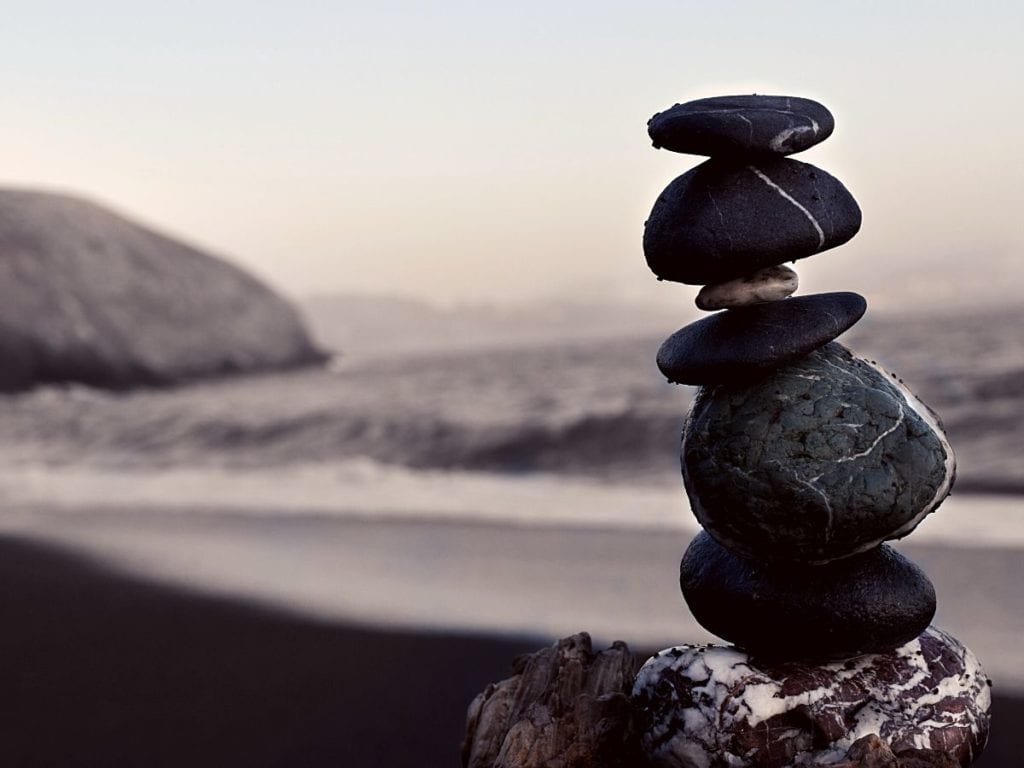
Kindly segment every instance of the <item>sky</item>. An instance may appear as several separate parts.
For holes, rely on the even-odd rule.
[[[797,156],[839,177],[865,213],[861,233],[845,246],[798,263],[803,290],[873,290],[886,302],[987,300],[1024,294],[1024,153],[1023,149],[1024,4],[1013,2],[579,2],[288,2],[61,2],[41,0],[5,8],[0,40],[0,90],[3,94],[0,183],[81,194],[240,263],[291,296],[356,291],[429,298],[440,303],[527,299],[555,295],[689,302],[696,290],[656,283],[642,259],[642,224],[662,187],[701,159],[652,149],[644,127],[650,115],[677,102],[712,95],[755,92],[804,96],[820,100],[835,114],[836,130],[828,141]]]

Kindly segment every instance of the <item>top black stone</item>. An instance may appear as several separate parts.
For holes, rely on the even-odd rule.
[[[813,100],[786,96],[740,95],[707,98],[676,105],[665,111],[654,115],[648,122],[648,132],[655,147],[677,152],[718,157],[783,156],[804,150],[828,138],[834,128],[834,118],[825,106]]]

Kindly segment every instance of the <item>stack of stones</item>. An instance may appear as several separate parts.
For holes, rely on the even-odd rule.
[[[859,207],[839,180],[811,165],[785,157],[827,139],[834,127],[833,117],[821,103],[801,98],[755,95],[704,99],[675,106],[651,119],[648,129],[656,147],[711,157],[675,180],[661,193],[645,226],[644,247],[647,263],[660,279],[700,285],[697,307],[719,311],[676,332],[660,347],[657,364],[670,381],[699,387],[682,439],[682,472],[691,507],[704,529],[691,543],[681,562],[681,588],[693,615],[706,628],[734,645],[672,647],[651,658],[638,675],[633,696],[640,713],[643,750],[655,764],[696,768],[778,767],[839,764],[853,742],[874,733],[894,752],[929,749],[952,765],[969,765],[987,742],[990,685],[973,654],[951,636],[929,625],[936,609],[934,588],[920,568],[882,542],[908,535],[948,495],[955,475],[954,457],[937,417],[897,379],[833,340],[863,316],[866,301],[854,292],[794,296],[798,275],[784,264],[839,246],[854,236],[862,223]]]

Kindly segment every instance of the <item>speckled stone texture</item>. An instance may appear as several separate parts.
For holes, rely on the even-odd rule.
[[[688,325],[671,335],[660,347],[656,359],[658,367],[669,380],[677,383],[696,385],[738,383],[761,377],[773,369],[800,358],[836,338],[859,320],[866,310],[866,301],[859,295],[850,291],[808,295],[732,309],[709,316]]]
[[[731,551],[757,558],[824,562],[866,550],[887,539],[900,538],[908,533],[947,496],[955,475],[954,456],[937,417],[897,379],[833,342],[753,383],[703,387],[697,394],[684,429],[682,445],[682,474],[692,509],[702,526]]]
[[[708,311],[746,306],[754,304],[781,300],[793,294],[797,289],[799,282],[797,272],[783,265],[774,265],[730,281],[708,285],[701,289],[696,298],[695,302],[698,308]]]
[[[885,545],[854,556],[817,566],[800,563],[766,563],[739,557],[721,546],[707,532],[700,532],[687,549],[680,565],[680,583],[683,595],[695,619],[709,631],[759,657],[800,661],[827,661],[892,650],[918,636],[928,627],[936,611],[935,590],[921,568]]]
[[[804,150],[828,138],[834,128],[834,118],[822,104],[809,99],[786,96],[759,95],[755,94],[706,98],[676,105],[653,116],[648,122],[648,132],[655,147],[677,152],[713,156],[786,155]]]
[[[930,749],[948,754],[965,767],[984,749],[989,729],[990,684],[974,655],[952,637],[931,626],[922,635],[894,651],[820,665],[794,663],[762,664],[736,649],[719,646],[681,646],[663,651],[649,660],[638,674],[633,693],[643,749],[654,765],[675,768],[782,768],[840,761],[855,741],[874,732],[895,752],[910,749]]]
[[[710,159],[672,181],[657,199],[644,228],[643,247],[648,266],[661,279],[701,285],[734,279],[761,268],[796,260],[839,246],[854,236],[861,225],[861,212],[853,197],[837,179],[814,166],[786,158],[752,162]]]

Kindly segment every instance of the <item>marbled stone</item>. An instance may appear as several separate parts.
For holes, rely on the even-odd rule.
[[[866,301],[859,295],[849,291],[802,296],[723,311],[689,324],[673,334],[660,346],[656,360],[658,367],[669,380],[681,384],[704,385],[743,382],[762,377],[774,369],[803,357],[836,338],[860,319],[866,310]]]
[[[960,768],[960,761],[946,753],[930,749],[905,748],[895,752],[876,734],[872,733],[862,737],[852,744],[844,758],[839,762],[817,763],[807,768]]]
[[[861,225],[861,212],[852,196],[838,180],[816,167],[787,158],[742,162],[714,159],[706,161],[674,180],[659,196],[644,227],[643,246],[648,266],[661,279],[693,284],[710,284],[735,279],[761,268],[804,258],[840,245],[854,236]]]
[[[709,311],[746,306],[754,304],[781,300],[793,294],[798,286],[798,276],[795,271],[783,265],[774,265],[726,282],[708,285],[701,289],[696,298],[696,304],[698,308]]]
[[[934,588],[922,570],[894,550],[884,545],[860,554],[821,565],[798,563],[769,563],[741,557],[721,546],[706,532],[702,532],[689,544],[680,566],[680,583],[683,595],[695,619],[709,631],[756,656],[788,660],[823,661],[891,650],[917,637],[930,623],[937,607]]]
[[[711,386],[700,389],[687,419],[682,442],[682,473],[692,509],[703,527],[729,550],[752,557],[823,562],[867,550],[884,540],[904,537],[947,496],[955,476],[955,459],[937,416],[896,378],[834,342],[752,383]]]
[[[633,691],[642,747],[654,765],[675,768],[775,768],[838,762],[856,740],[875,732],[894,751],[929,749],[947,753],[965,767],[982,752],[989,732],[990,685],[976,657],[955,639],[932,626],[915,639],[893,651],[818,665],[795,663],[765,664],[736,649],[719,646],[680,646],[659,652],[640,670]]]
[[[813,100],[798,97],[759,95],[755,94],[706,98],[676,105],[653,116],[648,122],[648,132],[655,147],[677,152],[713,156],[731,156],[786,155],[804,150],[828,138],[834,129],[834,118],[824,106]]]

